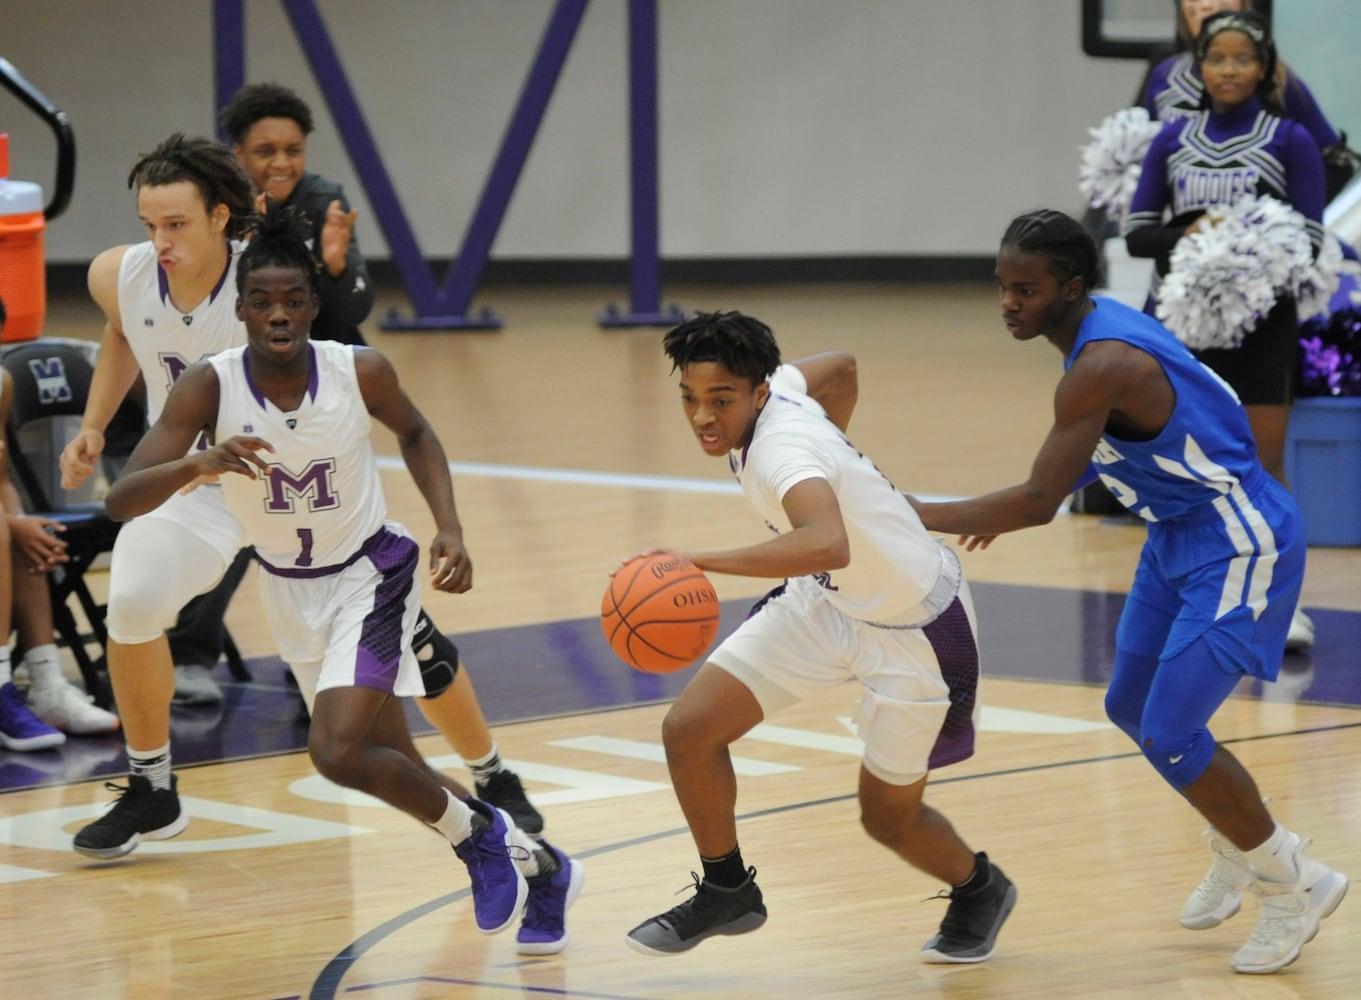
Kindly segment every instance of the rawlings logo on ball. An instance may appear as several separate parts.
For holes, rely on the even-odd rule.
[[[691,568],[693,564],[688,560],[678,556],[660,561],[653,561],[650,567],[650,572],[655,579],[659,580],[672,573],[684,569]]]

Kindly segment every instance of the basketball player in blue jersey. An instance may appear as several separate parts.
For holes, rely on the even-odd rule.
[[[704,452],[727,460],[749,501],[776,537],[743,548],[685,554],[703,571],[785,580],[710,657],[667,714],[662,732],[672,783],[698,850],[704,874],[691,898],[629,931],[628,946],[646,955],[686,952],[710,936],[750,933],[766,921],[765,900],[738,846],[735,815],[736,783],[728,746],[772,714],[816,693],[855,679],[861,687],[857,726],[865,747],[857,788],[864,831],[907,863],[950,886],[946,918],[920,954],[929,963],[977,963],[993,956],[999,931],[1016,902],[1017,888],[985,853],[972,851],[943,814],[923,802],[930,771],[968,758],[973,754],[979,665],[971,598],[956,555],[929,535],[890,481],[844,437],[859,392],[853,358],[843,353],[824,354],[783,365],[771,329],[752,317],[732,312],[700,315],[667,333],[663,344],[680,377],[682,408]]]
[[[419,610],[418,544],[388,515],[370,434],[371,416],[391,430],[437,525],[428,566],[437,590],[461,594],[472,586],[472,565],[464,545],[445,453],[429,424],[405,395],[389,362],[375,351],[308,337],[319,304],[316,267],[307,244],[308,225],[291,211],[273,211],[258,225],[237,269],[237,310],[250,342],[190,368],[172,388],[160,417],[136,448],[106,500],[110,515],[120,520],[145,515],[193,483],[220,476],[225,501],[258,554],[264,610],[282,656],[288,663],[310,708],[309,754],[328,780],[375,796],[434,828],[448,839],[469,868],[478,927],[488,934],[503,930],[524,911],[519,950],[531,954],[555,953],[567,945],[564,914],[582,885],[582,865],[518,829],[506,813],[471,797],[462,786],[427,766],[412,743],[398,696],[420,696],[426,691],[411,643]],[[217,444],[199,451],[187,450],[201,434]]]
[[[1252,13],[1221,12],[1206,19],[1196,39],[1195,60],[1210,106],[1168,125],[1156,136],[1147,153],[1126,224],[1126,243],[1131,256],[1155,258],[1159,276],[1168,274],[1172,252],[1182,237],[1213,224],[1212,213],[1244,197],[1267,195],[1291,206],[1303,216],[1316,253],[1321,243],[1325,198],[1323,161],[1315,141],[1301,125],[1284,118],[1271,101],[1277,54],[1264,22]],[[1195,355],[1227,381],[1245,407],[1260,459],[1269,473],[1286,486],[1285,447],[1299,345],[1298,317],[1294,299],[1283,294],[1238,347],[1198,350]],[[1313,625],[1302,612],[1297,612],[1288,641],[1292,649],[1313,645]]]
[[[1214,854],[1210,871],[1185,904],[1180,921],[1190,929],[1212,928],[1239,911],[1242,894],[1250,889],[1260,900],[1260,919],[1231,964],[1240,973],[1271,973],[1293,962],[1347,892],[1348,879],[1307,855],[1308,842],[1273,820],[1250,774],[1208,731],[1209,720],[1244,676],[1275,680],[1303,575],[1306,547],[1298,508],[1288,492],[1258,462],[1248,421],[1233,392],[1154,319],[1110,299],[1088,294],[1099,282],[1096,245],[1078,222],[1057,211],[1037,211],[1014,219],[1002,239],[996,269],[1005,326],[1017,341],[1046,339],[1063,353],[1065,370],[1055,393],[1055,421],[1024,483],[965,501],[915,504],[927,529],[965,536],[971,549],[998,534],[1049,522],[1090,463],[1116,498],[1148,522],[1148,537],[1118,629],[1114,671],[1106,699],[1107,713],[1139,746],[1156,771],[1211,823],[1206,835]]]

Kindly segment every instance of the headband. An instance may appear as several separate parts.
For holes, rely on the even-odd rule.
[[[1202,25],[1196,44],[1196,53],[1198,61],[1204,59],[1211,41],[1219,34],[1227,30],[1239,31],[1249,38],[1263,63],[1270,61],[1272,43],[1262,22],[1255,17],[1239,12],[1220,12],[1207,19]]]

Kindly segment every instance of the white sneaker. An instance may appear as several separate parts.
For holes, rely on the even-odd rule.
[[[196,706],[213,705],[219,704],[223,698],[223,692],[206,667],[194,664],[174,666],[174,691],[173,700],[176,704]]]
[[[1285,647],[1287,651],[1301,651],[1311,648],[1315,643],[1315,629],[1314,624],[1304,611],[1297,607],[1292,618],[1288,632]]]
[[[1251,888],[1259,899],[1261,910],[1258,922],[1247,942],[1233,957],[1230,965],[1239,973],[1261,974],[1274,972],[1294,962],[1299,956],[1302,947],[1316,936],[1321,920],[1335,911],[1348,890],[1348,878],[1303,854],[1311,841],[1301,838],[1293,849],[1299,876],[1294,884],[1272,882],[1258,878]]]
[[[116,732],[122,724],[116,715],[93,704],[92,697],[64,679],[41,686],[31,686],[28,692],[28,702],[33,712],[47,724],[66,733],[76,735],[103,734]]]
[[[1252,885],[1255,877],[1247,858],[1211,826],[1201,834],[1214,853],[1210,870],[1189,896],[1181,912],[1180,924],[1188,929],[1199,930],[1213,928],[1238,913],[1241,907],[1242,893]]]

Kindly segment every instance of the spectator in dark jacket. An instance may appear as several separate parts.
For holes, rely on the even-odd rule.
[[[362,345],[365,341],[359,327],[373,307],[374,294],[365,263],[352,232],[357,210],[352,209],[340,184],[305,169],[307,135],[314,131],[310,107],[290,89],[271,83],[254,83],[241,88],[222,112],[221,119],[238,159],[259,192],[285,207],[295,207],[311,222],[313,254],[323,266],[320,284],[321,309],[312,329],[312,337]]]

